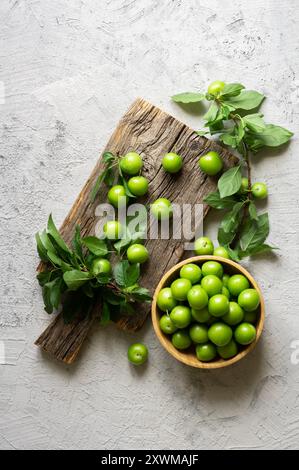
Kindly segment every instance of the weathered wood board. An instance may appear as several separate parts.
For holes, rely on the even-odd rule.
[[[149,204],[159,197],[166,197],[173,203],[194,205],[202,202],[204,197],[216,187],[216,180],[205,175],[199,170],[198,161],[200,156],[210,150],[217,150],[221,155],[227,167],[235,163],[235,157],[223,148],[208,139],[199,136],[191,129],[173,117],[147,102],[138,98],[123,117],[104,150],[123,155],[132,149],[142,155],[144,162],[142,173],[149,181],[149,194],[139,202]],[[74,361],[87,334],[94,320],[94,314],[82,321],[77,320],[68,326],[64,324],[62,317],[59,313],[54,320],[36,341],[37,345],[60,360],[69,363]],[[66,241],[70,243],[77,223],[81,226],[83,236],[94,233],[96,221],[95,209],[98,204],[106,201],[107,190],[103,188],[98,198],[92,204],[90,200],[90,192],[103,166],[100,157],[98,162],[61,227],[61,233]],[[142,269],[143,274],[140,283],[152,292],[162,276],[168,269],[184,257],[184,239],[178,240],[147,239],[145,243],[150,253],[150,260]],[[172,151],[178,153],[184,158],[183,170],[177,175],[166,174],[161,167],[161,158],[165,153]],[[150,305],[143,305],[139,310],[136,316],[127,316],[120,319],[118,323],[119,327],[126,330],[138,330],[143,324],[150,309]],[[200,225],[203,220],[193,221],[194,226]],[[94,312],[98,311],[101,305],[95,305]],[[205,206],[203,216],[207,213],[209,207]]]

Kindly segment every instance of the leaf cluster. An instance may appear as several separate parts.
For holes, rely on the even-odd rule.
[[[124,186],[126,195],[130,198],[135,198],[135,195],[132,194],[128,187],[127,181],[122,172],[120,165],[120,157],[110,152],[104,152],[102,159],[104,164],[104,168],[97,178],[95,183],[91,191],[90,197],[92,202],[94,201],[103,183],[105,183],[108,188],[110,188],[116,184],[120,184]]]
[[[181,93],[172,97],[176,103],[190,103],[199,102],[205,99],[209,101],[210,105],[204,117],[205,126],[208,130],[198,131],[199,135],[216,135],[220,142],[237,151],[240,157],[239,163],[234,167],[229,169],[222,174],[218,181],[218,189],[207,196],[204,201],[215,209],[226,211],[218,230],[218,238],[219,244],[225,246],[229,252],[232,259],[238,260],[244,257],[253,255],[274,249],[273,247],[265,243],[269,233],[269,220],[267,212],[259,215],[251,193],[250,162],[249,157],[250,153],[256,153],[268,147],[279,147],[289,141],[293,133],[283,127],[266,123],[263,114],[258,111],[266,96],[254,90],[246,90],[241,83],[227,83],[217,95],[212,95],[208,93]],[[243,172],[247,170],[249,178],[249,186],[246,191],[241,190]]]
[[[96,301],[101,300],[103,306],[101,318],[101,323],[106,324],[110,319],[112,310],[134,314],[134,302],[149,301],[151,297],[148,290],[139,286],[140,268],[138,264],[130,265],[127,260],[121,260],[115,265],[112,274],[95,274],[93,267],[94,261],[99,258],[107,258],[114,250],[109,240],[100,239],[94,236],[81,237],[79,225],[77,226],[71,243],[71,247],[67,245],[53,222],[52,216],[50,214],[46,230],[36,234],[37,250],[40,258],[44,263],[43,270],[36,276],[42,289],[42,293],[46,312],[50,314],[61,306],[64,320],[67,324],[80,312],[84,311],[87,316]]]

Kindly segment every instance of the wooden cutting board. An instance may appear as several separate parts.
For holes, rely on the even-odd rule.
[[[149,179],[149,194],[140,202],[148,204],[160,197],[166,197],[173,203],[194,205],[202,202],[204,197],[211,191],[216,188],[216,179],[205,176],[198,168],[198,158],[210,150],[215,150],[220,153],[227,167],[232,166],[236,161],[235,157],[226,150],[208,139],[199,136],[191,129],[170,115],[142,99],[137,99],[123,117],[111,137],[104,151],[110,151],[122,155],[130,151],[136,151],[142,155],[144,163],[142,174]],[[65,325],[61,314],[56,315],[53,321],[37,340],[35,344],[58,359],[66,363],[72,363],[75,359],[100,307],[96,304],[93,313],[83,320],[77,319],[70,324]],[[95,207],[102,202],[106,202],[107,190],[103,187],[99,195],[92,204],[90,200],[90,193],[98,176],[104,167],[100,156],[94,169],[61,227],[61,233],[67,243],[70,243],[77,223],[81,226],[82,236],[93,235],[97,220],[95,216]],[[172,266],[184,257],[184,239],[178,240],[165,240],[157,239],[144,242],[150,253],[150,261],[143,267],[140,284],[149,289],[153,293],[162,275]],[[146,304],[141,306],[135,316],[125,316],[119,319],[117,326],[125,330],[136,331],[142,326],[150,310],[150,306]],[[161,169],[161,157],[166,153],[172,151],[178,153],[184,158],[183,170],[179,174],[171,175]],[[202,220],[191,220],[194,226],[202,225]],[[209,207],[204,205],[203,217],[207,214]],[[193,253],[187,252],[187,257]],[[38,269],[43,269],[41,264]]]

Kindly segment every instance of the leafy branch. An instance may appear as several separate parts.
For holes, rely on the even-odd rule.
[[[44,264],[43,271],[38,274],[37,278],[41,287],[46,312],[50,314],[61,307],[64,320],[67,323],[71,322],[78,313],[84,311],[86,316],[90,313],[94,304],[100,300],[102,304],[101,323],[105,324],[111,319],[117,318],[117,315],[126,313],[131,315],[135,313],[134,306],[137,302],[147,302],[151,300],[150,292],[139,285],[140,269],[139,264],[131,264],[126,260],[118,261],[111,272],[100,272],[95,269],[95,263],[100,259],[107,259],[113,251],[109,245],[109,240],[104,240],[91,236],[81,238],[80,227],[76,227],[71,249],[64,241],[56,227],[50,214],[48,221],[47,229],[40,233],[36,234],[37,251]]]
[[[241,83],[233,83],[213,82],[209,87],[207,93],[181,93],[172,97],[173,101],[186,104],[199,102],[205,99],[212,103],[204,116],[206,130],[198,131],[198,135],[203,136],[209,134],[217,137],[221,143],[233,149],[238,153],[239,161],[237,165],[224,172],[218,180],[218,190],[209,194],[204,201],[212,207],[218,210],[227,210],[218,230],[218,243],[227,248],[232,259],[237,261],[245,257],[275,249],[265,242],[269,233],[269,220],[267,212],[259,215],[257,210],[256,199],[263,198],[258,194],[257,186],[262,184],[266,195],[266,185],[262,183],[252,183],[252,171],[251,156],[268,147],[279,147],[289,141],[293,133],[283,127],[266,123],[263,114],[258,111],[266,96],[254,90],[246,90]]]
[[[120,164],[120,157],[117,153],[115,156],[112,152],[105,152],[102,157],[104,164],[104,168],[97,178],[95,183],[91,191],[90,197],[92,202],[94,201],[103,183],[110,188],[116,184],[121,184],[124,186],[126,195],[130,198],[136,198],[131,192],[128,187],[127,181],[124,176]]]

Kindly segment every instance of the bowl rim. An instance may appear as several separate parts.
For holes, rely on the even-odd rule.
[[[265,314],[265,306],[263,297],[259,286],[253,277],[244,267],[232,260],[212,255],[197,255],[183,260],[175,265],[163,275],[156,288],[154,293],[151,310],[151,316],[154,330],[158,339],[167,352],[180,362],[195,368],[204,369],[215,369],[227,367],[238,362],[250,353],[255,347],[261,335],[264,326]],[[254,341],[242,350],[235,356],[229,359],[221,359],[210,362],[203,362],[198,360],[197,358],[176,349],[171,343],[165,334],[160,330],[159,323],[160,314],[157,305],[157,297],[161,289],[166,286],[166,284],[170,277],[183,266],[186,264],[193,263],[197,264],[206,261],[218,261],[229,266],[234,268],[247,277],[253,287],[258,291],[260,298],[260,315],[256,327],[256,337]]]

